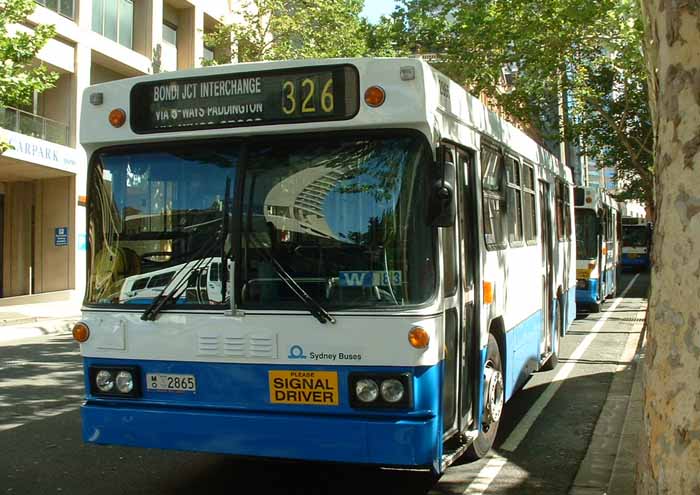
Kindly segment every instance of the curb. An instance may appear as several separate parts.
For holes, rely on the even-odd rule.
[[[646,303],[644,309],[636,314],[639,322],[632,329],[640,329],[629,336],[623,355],[626,365],[620,365],[611,383],[606,400],[597,422],[587,451],[570,490],[568,495],[634,495],[634,489],[636,462],[636,440],[638,435],[640,422],[634,419],[635,414],[642,414],[639,409],[641,392],[640,356],[645,340],[644,316],[646,309]]]
[[[608,488],[608,494],[635,495],[636,472],[640,443],[640,435],[643,422],[643,368],[642,364],[644,357],[646,328],[641,339],[641,345],[635,357],[636,365],[635,376],[623,429]]]

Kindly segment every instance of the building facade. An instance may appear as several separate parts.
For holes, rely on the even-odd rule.
[[[128,77],[195,67],[214,54],[204,46],[203,34],[216,28],[217,22],[231,22],[233,5],[239,0],[37,0],[37,6],[24,25],[13,26],[17,31],[30,30],[38,24],[50,24],[56,27],[57,34],[36,57],[60,76],[55,87],[35,96],[33,103],[25,108],[0,108],[0,135],[13,146],[0,157],[0,303],[21,297],[22,302],[82,297],[85,279],[86,231],[85,217],[87,164],[85,154],[79,144],[81,97],[83,90],[90,85]]]

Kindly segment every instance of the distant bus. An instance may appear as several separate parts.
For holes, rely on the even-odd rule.
[[[626,269],[649,270],[651,263],[651,253],[652,225],[649,223],[635,223],[623,222],[622,229],[622,250],[621,259],[622,267]]]
[[[576,315],[572,173],[547,151],[421,59],[337,59],[234,64],[113,81],[88,88],[83,95],[81,141],[88,155],[88,281],[81,322],[75,327],[84,362],[86,399],[81,409],[84,440],[93,443],[425,469],[437,475],[463,453],[471,459],[485,456],[494,442],[505,404],[535,371],[555,368],[562,338]]]
[[[595,313],[600,311],[602,302],[607,298],[615,295],[618,286],[619,258],[620,254],[618,234],[620,218],[618,204],[612,197],[597,187],[582,188],[576,187],[575,192],[576,258],[576,304]]]
[[[221,273],[221,258],[214,257],[173,266],[126,277],[123,282],[119,297],[119,304],[148,304],[168,285],[178,285],[181,279],[187,278],[186,288],[179,293],[175,303],[221,304],[226,293],[222,294]],[[198,262],[199,266],[195,266]]]

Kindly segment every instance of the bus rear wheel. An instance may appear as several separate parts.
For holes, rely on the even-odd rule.
[[[493,334],[489,334],[486,362],[484,368],[484,391],[483,402],[484,406],[478,436],[468,448],[465,455],[468,460],[476,460],[484,457],[489,451],[494,443],[505,400],[505,389],[502,363],[498,344]]]

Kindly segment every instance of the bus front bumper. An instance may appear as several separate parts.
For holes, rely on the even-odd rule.
[[[621,265],[629,267],[645,267],[649,265],[649,259],[648,255],[638,255],[634,257],[631,257],[627,255],[623,254],[621,260]]]
[[[90,443],[228,454],[236,455],[316,461],[346,462],[392,466],[439,468],[438,458],[441,453],[436,439],[441,438],[438,417],[407,420],[393,417],[384,419],[341,416],[305,416],[288,414],[231,412],[216,410],[209,411],[177,409],[119,407],[113,405],[93,404],[87,402],[81,408],[83,440]]]

